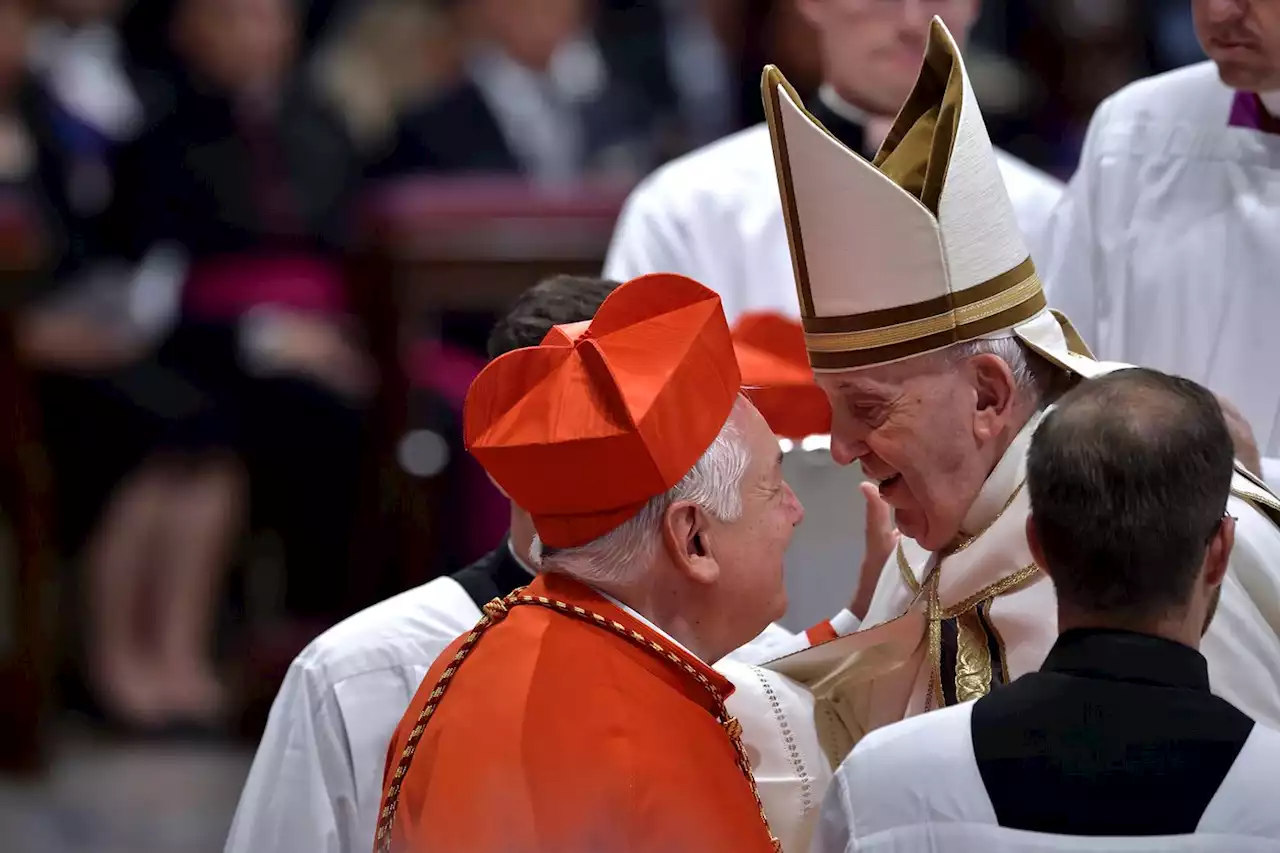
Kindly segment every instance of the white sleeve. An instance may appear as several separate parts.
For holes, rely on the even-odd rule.
[[[829,640],[857,631],[861,626],[860,620],[846,608],[827,621],[819,623],[804,632],[794,634],[776,623],[772,623],[756,638],[728,655],[726,659],[754,665],[759,665],[794,653]]]
[[[1097,226],[1100,215],[1095,175],[1098,164],[1097,139],[1107,120],[1109,105],[1105,103],[1099,107],[1090,123],[1077,170],[1058,204],[1051,215],[1040,240],[1041,254],[1036,258],[1050,306],[1065,314],[1097,358],[1105,360],[1119,356],[1098,350],[1104,346],[1108,299],[1105,264]]]
[[[652,177],[637,186],[630,194],[619,215],[605,260],[603,277],[621,282],[652,272],[670,272],[691,275],[689,254],[682,230],[659,193],[660,185]]]
[[[303,850],[318,853],[363,853],[373,844],[371,835],[360,847],[351,848],[339,827],[352,825],[355,800],[355,779],[345,746],[346,734],[331,690],[318,695],[309,672],[294,661],[275,700],[228,835],[224,853],[292,853]]]
[[[843,766],[835,775],[823,801],[809,848],[809,853],[851,853],[855,850],[852,825],[854,814],[849,798],[849,792],[842,772]]]

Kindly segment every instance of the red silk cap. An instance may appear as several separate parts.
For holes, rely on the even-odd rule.
[[[627,282],[608,296],[584,332],[575,323],[552,331],[540,346],[512,351],[493,360],[473,382],[464,408],[464,439],[468,449],[509,497],[530,513],[540,539],[551,548],[577,547],[599,538],[636,514],[647,501],[676,485],[706,451],[727,422],[742,383],[732,341],[718,295],[689,278],[672,274],[652,274]]]
[[[541,342],[541,346],[572,346],[587,330],[591,324],[591,320],[553,326]]]
[[[807,352],[802,325],[777,313],[744,313],[732,332],[745,392],[778,436],[793,439],[829,434],[831,426],[831,409],[826,395],[815,383]]]

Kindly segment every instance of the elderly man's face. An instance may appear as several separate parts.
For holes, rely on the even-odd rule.
[[[1240,90],[1259,92],[1280,90],[1280,0],[1192,0],[1193,15],[1198,37],[1204,50],[1217,65],[1221,78],[1227,85]]]
[[[943,548],[959,535],[962,521],[999,456],[999,445],[991,437],[1003,433],[1012,423],[1012,413],[991,410],[990,377],[982,375],[995,356],[981,356],[956,366],[933,354],[896,364],[836,374],[817,374],[817,381],[831,400],[833,412],[831,453],[840,465],[859,461],[867,478],[879,483],[880,496],[894,509],[897,528],[929,551]]]
[[[957,39],[963,41],[979,10],[979,0],[799,0],[801,11],[818,32],[828,78],[839,91],[857,93],[863,107],[887,115],[895,114],[909,95],[918,75],[927,42],[930,20],[935,15],[942,17]]]
[[[713,522],[710,530],[713,552],[723,571],[723,587],[731,592],[735,609],[744,622],[759,623],[752,635],[785,613],[787,606],[783,567],[784,556],[796,527],[803,521],[804,511],[801,503],[783,478],[779,444],[764,419],[750,404],[743,407],[740,422],[751,458],[741,484],[743,512],[736,521],[729,523]]]

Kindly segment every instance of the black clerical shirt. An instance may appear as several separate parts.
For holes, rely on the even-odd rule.
[[[1253,729],[1253,721],[1226,701],[1210,693],[1206,660],[1195,649],[1170,641],[1123,631],[1071,630],[1059,637],[1040,671],[1025,676],[977,701],[973,709],[971,727],[976,762],[1001,827],[1080,836],[1144,836],[1193,833]]]
[[[822,97],[816,95],[806,101],[806,106],[812,115],[833,135],[851,150],[868,157],[875,153],[865,151],[866,139],[865,128],[859,123],[852,121],[829,107]]]

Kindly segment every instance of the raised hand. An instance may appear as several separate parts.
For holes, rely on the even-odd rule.
[[[878,581],[883,570],[898,544],[900,534],[893,524],[891,507],[880,497],[876,484],[864,482],[859,487],[866,504],[865,523],[865,552],[857,588],[849,610],[860,619],[865,619]]]

